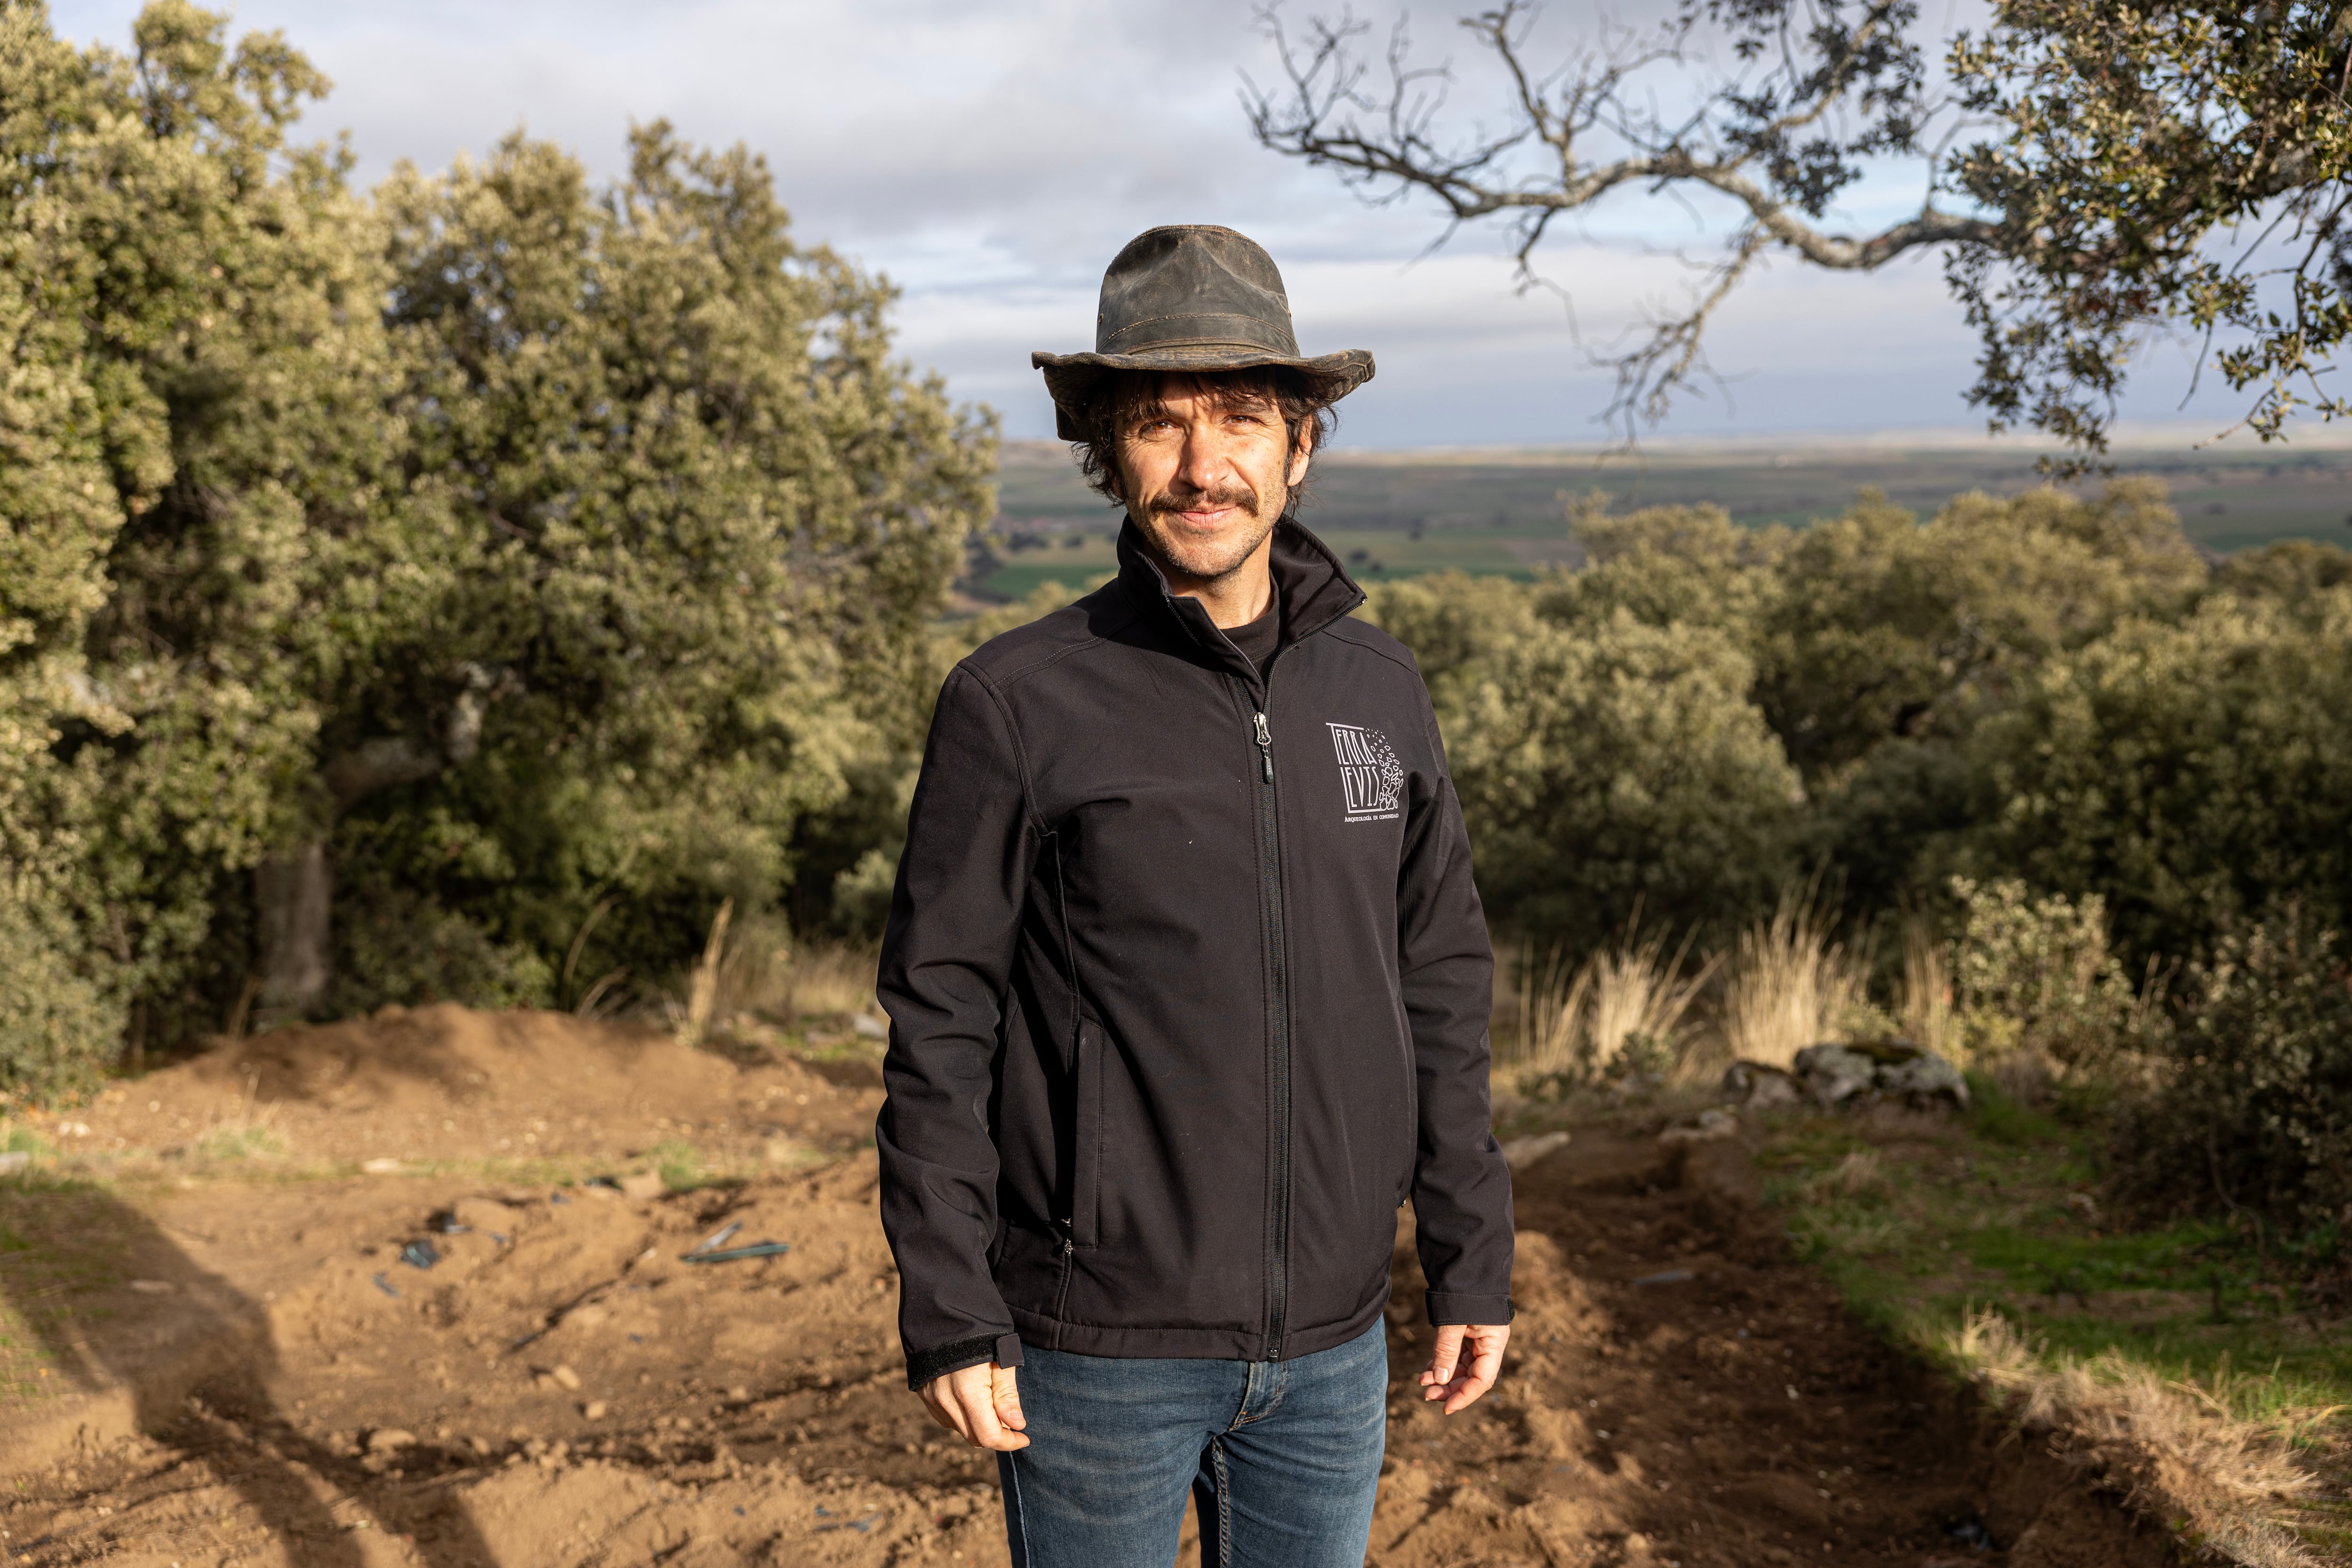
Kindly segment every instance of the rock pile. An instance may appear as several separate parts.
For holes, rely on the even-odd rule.
[[[1726,1072],[1722,1085],[1723,1095],[1744,1109],[1758,1110],[1808,1102],[1829,1109],[1885,1100],[1899,1100],[1923,1109],[1937,1106],[1963,1109],[1969,1104],[1969,1089],[1958,1068],[1915,1043],[1894,1040],[1882,1042],[1819,1044],[1797,1052],[1790,1069],[1748,1061],[1735,1062]]]

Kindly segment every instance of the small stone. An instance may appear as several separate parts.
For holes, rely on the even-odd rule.
[[[1669,1128],[1659,1135],[1659,1142],[1667,1144],[1704,1142],[1734,1137],[1738,1131],[1738,1119],[1731,1111],[1717,1108],[1712,1108],[1701,1112],[1695,1124]]]
[[[889,1031],[887,1024],[866,1014],[861,1013],[852,1017],[852,1030],[856,1037],[868,1039],[887,1040]]]
[[[608,1413],[608,1404],[601,1400],[591,1400],[583,1406],[583,1414],[585,1418],[591,1421],[602,1420]]]
[[[1794,1078],[1785,1069],[1767,1064],[1743,1060],[1733,1063],[1726,1071],[1720,1087],[1723,1097],[1748,1110],[1764,1110],[1799,1104],[1802,1098]]]
[[[403,1429],[384,1428],[372,1432],[366,1441],[366,1451],[371,1454],[382,1454],[394,1452],[414,1445],[416,1439],[414,1434]]]
[[[626,1198],[642,1201],[654,1199],[664,1195],[667,1190],[666,1182],[658,1172],[648,1171],[631,1173],[621,1177],[618,1184],[621,1194]]]
[[[727,1390],[729,1400],[740,1404],[748,1401],[751,1396],[748,1387],[741,1385],[735,1385]]]
[[[566,1391],[576,1392],[581,1388],[582,1383],[578,1373],[567,1364],[561,1364],[551,1369],[550,1375],[556,1384]]]
[[[129,1281],[130,1288],[134,1291],[144,1294],[167,1294],[174,1290],[174,1285],[168,1281],[142,1279],[135,1279]]]
[[[1877,1085],[1883,1092],[1898,1095],[1920,1106],[1941,1100],[1958,1109],[1967,1109],[1970,1095],[1964,1077],[1955,1066],[1928,1051],[1915,1047],[1912,1054],[1898,1062],[1881,1065],[1877,1070]]]
[[[363,1162],[361,1168],[365,1174],[388,1174],[396,1173],[402,1170],[402,1163],[397,1159],[386,1157],[377,1157]]]
[[[1571,1140],[1570,1132],[1563,1130],[1542,1134],[1519,1137],[1506,1142],[1500,1146],[1507,1166],[1513,1170],[1523,1170],[1569,1144]]]
[[[1870,1056],[1835,1043],[1824,1043],[1798,1051],[1794,1062],[1796,1075],[1807,1093],[1819,1104],[1832,1109],[1872,1089],[1875,1085],[1878,1065]]]

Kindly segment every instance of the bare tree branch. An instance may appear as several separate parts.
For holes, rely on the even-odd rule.
[[[2254,395],[2243,425],[2273,440],[2297,409],[2352,418],[2352,402],[2324,380],[2352,331],[2352,20],[2347,0],[2175,0],[2164,7],[2120,10],[2099,0],[1996,0],[1990,26],[1944,40],[1951,94],[1929,92],[1915,0],[1684,0],[1671,20],[1643,34],[1608,26],[1549,77],[1528,64],[1536,5],[1508,0],[1460,20],[1499,76],[1506,125],[1454,135],[1445,123],[1453,66],[1416,64],[1405,26],[1393,27],[1377,71],[1361,48],[1371,28],[1351,13],[1311,18],[1295,37],[1274,0],[1257,13],[1284,73],[1273,90],[1246,82],[1244,102],[1261,144],[1332,173],[1372,203],[1433,198],[1447,221],[1435,244],[1482,219],[1509,224],[1519,288],[1567,292],[1540,276],[1537,252],[1561,215],[1586,215],[1615,192],[1723,197],[1738,216],[1687,309],[1646,321],[1647,341],[1629,352],[1584,351],[1619,380],[1605,422],[1654,425],[1706,369],[1700,342],[1712,314],[1761,259],[1778,250],[1828,271],[1869,272],[1909,253],[1935,251],[1982,348],[1969,397],[1996,430],[2026,420],[2075,449],[2054,471],[2074,473],[2097,458],[2134,357],[2150,335],[2184,331],[2234,389]],[[1872,234],[1841,233],[1826,216],[1868,157],[1914,158],[1927,176],[1918,209]],[[1675,117],[1647,100],[1662,77],[1688,89],[1693,107]],[[1738,60],[1727,73],[1707,63],[1712,44]]]
[[[1260,9],[1259,25],[1275,44],[1286,82],[1273,92],[1248,82],[1244,100],[1261,144],[1335,174],[1370,200],[1388,203],[1416,193],[1435,198],[1453,228],[1486,218],[1508,218],[1517,227],[1513,253],[1523,289],[1541,283],[1535,257],[1555,217],[1586,211],[1618,189],[1708,189],[1738,204],[1745,217],[1688,310],[1652,321],[1648,342],[1629,353],[1591,356],[1619,377],[1618,394],[1603,418],[1613,424],[1656,423],[1705,365],[1700,344],[1706,321],[1768,248],[1788,248],[1814,267],[1866,272],[1914,249],[1992,243],[1993,226],[1923,205],[1919,213],[1869,236],[1835,233],[1818,221],[1831,194],[1853,177],[1853,154],[1914,142],[1917,63],[1899,36],[1911,13],[1908,0],[1860,0],[1851,25],[1814,26],[1804,37],[1811,56],[1781,26],[1780,68],[1759,82],[1727,82],[1685,120],[1670,124],[1629,97],[1633,79],[1653,66],[1687,67],[1695,30],[1724,0],[1692,0],[1677,18],[1650,34],[1609,33],[1548,78],[1530,69],[1525,53],[1534,7],[1524,0],[1508,0],[1460,24],[1501,67],[1513,119],[1509,131],[1447,142],[1438,123],[1454,79],[1450,66],[1415,66],[1405,25],[1391,29],[1384,57],[1385,91],[1368,87],[1373,69],[1358,50],[1370,26],[1350,14],[1309,19],[1303,38],[1292,37],[1276,4]],[[1802,143],[1801,140],[1861,99],[1874,110],[1859,136]],[[1580,148],[1597,132],[1613,145],[1613,155],[1588,161]],[[1766,33],[1753,25],[1738,37],[1761,54]],[[1538,146],[1546,153],[1534,174],[1525,154]],[[1775,7],[1748,5],[1751,19]]]

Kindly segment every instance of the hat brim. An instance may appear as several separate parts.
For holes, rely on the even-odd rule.
[[[1258,348],[1232,344],[1180,344],[1132,354],[1032,353],[1032,363],[1042,372],[1055,405],[1058,437],[1068,442],[1085,439],[1084,432],[1072,421],[1070,409],[1081,404],[1105,374],[1115,371],[1198,374],[1272,366],[1297,370],[1321,382],[1320,395],[1326,402],[1336,402],[1374,377],[1374,357],[1367,350],[1350,350],[1313,357],[1287,356]]]

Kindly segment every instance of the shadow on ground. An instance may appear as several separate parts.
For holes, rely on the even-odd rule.
[[[0,1184],[0,1313],[12,1320],[0,1342],[0,1381],[30,1396],[5,1419],[15,1436],[3,1451],[20,1494],[58,1490],[63,1507],[44,1535],[8,1542],[13,1563],[41,1565],[114,1557],[127,1545],[147,1552],[215,1544],[193,1491],[184,1519],[164,1521],[130,1509],[74,1509],[69,1500],[100,1486],[131,1500],[176,1489],[224,1488],[243,1502],[289,1559],[309,1568],[360,1568],[370,1559],[360,1538],[372,1530],[400,1539],[427,1568],[488,1568],[494,1558],[459,1510],[420,1510],[397,1470],[363,1453],[339,1453],[301,1430],[280,1411],[273,1387],[280,1368],[267,1310],[189,1258],[152,1215],[92,1184],[26,1180]],[[159,1540],[158,1525],[199,1539]]]

